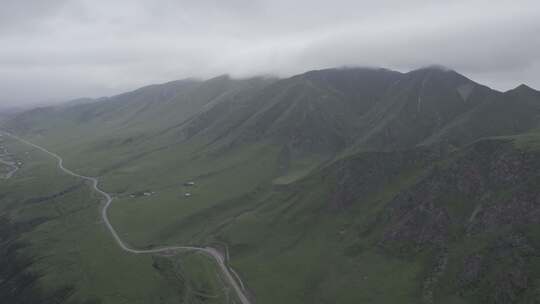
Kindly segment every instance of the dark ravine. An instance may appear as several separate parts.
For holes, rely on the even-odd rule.
[[[35,262],[34,257],[25,256],[19,253],[28,245],[18,239],[23,234],[42,222],[38,221],[34,222],[12,223],[8,218],[2,215],[0,218],[0,255],[3,259],[0,259],[0,297],[3,303],[32,303],[49,304],[66,303],[74,291],[75,286],[66,286],[53,290],[42,290],[39,286],[39,282],[40,275],[31,269],[32,266]]]

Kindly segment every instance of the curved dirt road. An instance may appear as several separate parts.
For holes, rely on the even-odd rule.
[[[152,249],[144,250],[132,248],[125,244],[116,231],[110,222],[108,216],[108,211],[113,199],[111,195],[99,188],[99,183],[97,178],[80,175],[64,167],[62,157],[40,146],[7,132],[0,132],[17,140],[40,150],[45,153],[50,155],[58,161],[58,167],[64,172],[72,176],[86,180],[91,182],[93,190],[105,198],[105,203],[101,211],[101,215],[104,222],[109,231],[119,246],[125,251],[134,254],[149,254],[164,253],[178,251],[195,251],[203,253],[212,258],[216,261],[220,269],[228,282],[235,291],[239,299],[242,304],[251,304],[245,293],[243,287],[243,283],[238,276],[239,283],[234,279],[233,274],[234,270],[230,269],[226,264],[225,259],[221,253],[215,249],[211,247],[179,246],[169,246]]]

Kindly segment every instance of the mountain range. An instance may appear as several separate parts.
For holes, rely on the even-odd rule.
[[[540,97],[540,92],[524,85],[505,92],[495,91],[448,68],[428,67],[405,73],[379,68],[356,68],[315,70],[288,78],[256,77],[238,80],[225,75],[207,80],[188,79],[144,87],[126,94],[34,109],[5,118],[1,128],[40,144],[63,156],[68,167],[84,174],[99,177],[107,191],[116,195],[110,218],[131,244],[146,248],[161,244],[225,244],[229,251],[232,265],[240,272],[255,303],[538,303],[540,299]],[[193,180],[196,184],[187,201],[182,183]],[[133,193],[154,192],[152,204]]]

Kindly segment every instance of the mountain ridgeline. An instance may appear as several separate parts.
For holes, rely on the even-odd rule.
[[[64,125],[83,129],[105,124],[109,129],[109,134],[147,134],[176,137],[175,143],[202,138],[214,147],[265,141],[279,144],[292,152],[321,155],[331,158],[345,151],[383,151],[409,148],[436,143],[443,143],[458,148],[484,137],[525,133],[538,127],[540,93],[524,85],[510,91],[502,93],[476,83],[453,71],[433,67],[403,73],[382,69],[355,68],[312,71],[286,79],[260,78],[238,79],[222,76],[207,81],[185,80],[145,87],[132,92],[81,104],[36,109],[13,118],[7,125],[11,130],[24,134],[53,132]]]
[[[430,67],[404,73],[383,69],[353,68],[312,71],[284,79],[265,77],[239,79],[223,76],[204,81],[191,79],[150,86],[117,96],[30,110],[3,121],[4,129],[45,146],[60,154],[75,171],[99,177],[107,191],[116,195],[110,219],[131,245],[147,248],[164,243],[227,244],[232,263],[244,279],[254,303],[540,303],[540,119],[540,92],[524,85],[506,92],[496,91],[445,68]],[[187,180],[196,180],[188,201],[177,185]],[[128,194],[155,191],[155,201],[151,204]]]

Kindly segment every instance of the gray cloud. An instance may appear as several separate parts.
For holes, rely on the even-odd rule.
[[[119,0],[115,1],[97,0],[5,0],[0,15],[0,105],[113,94],[142,85],[187,77],[205,78],[225,73],[240,77],[258,74],[274,74],[285,76],[311,69],[348,65],[379,66],[403,71],[431,64],[441,64],[455,69],[476,80],[502,90],[524,83],[540,89],[540,4],[532,0],[513,1],[461,0],[443,2],[422,0],[400,1],[367,1],[337,0],[333,1],[203,0]]]

